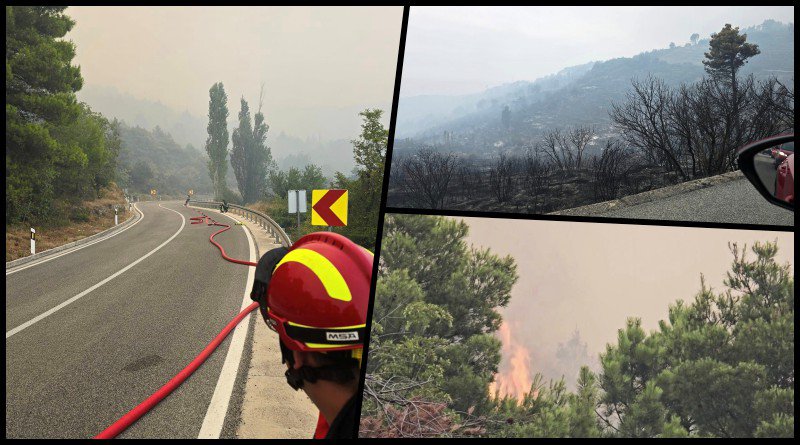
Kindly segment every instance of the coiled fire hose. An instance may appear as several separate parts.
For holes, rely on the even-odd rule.
[[[245,316],[260,306],[255,301],[238,314],[203,350],[193,361],[157,391],[111,425],[95,437],[95,439],[113,439],[148,412],[178,387],[203,364],[206,360]],[[225,227],[209,236],[210,242],[219,248],[222,256],[225,260],[236,263],[256,267],[257,263],[232,258],[227,255],[223,247],[214,240],[215,236],[230,229],[230,225],[218,223],[198,210],[202,216],[190,218],[192,224],[200,224],[205,223],[209,226],[220,226]]]

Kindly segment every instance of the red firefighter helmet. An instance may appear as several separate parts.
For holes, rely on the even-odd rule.
[[[322,352],[359,349],[363,347],[373,262],[372,253],[343,236],[332,232],[317,232],[299,238],[276,265],[268,284],[266,295],[266,320],[271,329],[275,330],[286,347],[292,350]],[[360,350],[352,352],[360,359]]]

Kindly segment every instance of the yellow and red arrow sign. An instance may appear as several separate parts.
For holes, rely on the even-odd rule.
[[[348,191],[340,189],[323,189],[321,190],[312,190],[312,208],[311,225],[334,226],[347,226],[348,204]]]

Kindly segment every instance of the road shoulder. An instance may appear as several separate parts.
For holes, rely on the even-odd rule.
[[[99,242],[106,238],[110,238],[126,228],[134,224],[142,218],[143,214],[134,204],[132,208],[136,210],[122,223],[81,239],[56,247],[14,260],[6,262],[6,272],[12,272],[14,268],[39,260],[49,257],[57,253],[66,254],[77,248],[93,241]]]

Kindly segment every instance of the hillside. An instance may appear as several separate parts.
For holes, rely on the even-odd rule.
[[[157,189],[161,195],[183,196],[188,189],[194,189],[195,193],[202,194],[212,193],[212,187],[206,164],[207,157],[191,145],[181,146],[170,135],[157,126],[152,131],[136,126],[132,127],[123,123],[119,126],[122,143],[118,160],[118,173],[120,186],[128,188],[130,193],[148,193],[152,189]]]
[[[170,135],[181,145],[190,144],[195,148],[202,149],[207,135],[205,117],[198,117],[191,114],[187,111],[177,111],[162,103],[137,98],[111,87],[93,85],[89,84],[77,93],[79,99],[91,105],[94,109],[111,118],[116,118],[135,127],[140,127],[147,130],[153,130],[157,126]]]
[[[519,148],[540,136],[543,131],[550,128],[581,124],[595,124],[604,134],[609,123],[608,110],[612,102],[623,100],[633,78],[641,78],[652,74],[662,79],[669,85],[694,82],[704,75],[702,62],[709,43],[708,39],[669,48],[652,50],[635,56],[598,62],[567,68],[553,75],[529,82],[518,82],[490,89],[482,93],[462,96],[421,96],[401,99],[397,122],[395,154],[415,149],[421,144],[435,144],[447,149],[482,156],[489,155],[498,149]],[[748,35],[748,41],[759,45],[762,53],[752,58],[742,70],[743,74],[753,74],[758,77],[775,76],[784,83],[794,83],[794,25],[767,21],[761,25],[742,30]],[[507,106],[509,111],[509,118],[505,124],[502,120],[503,111]]]

